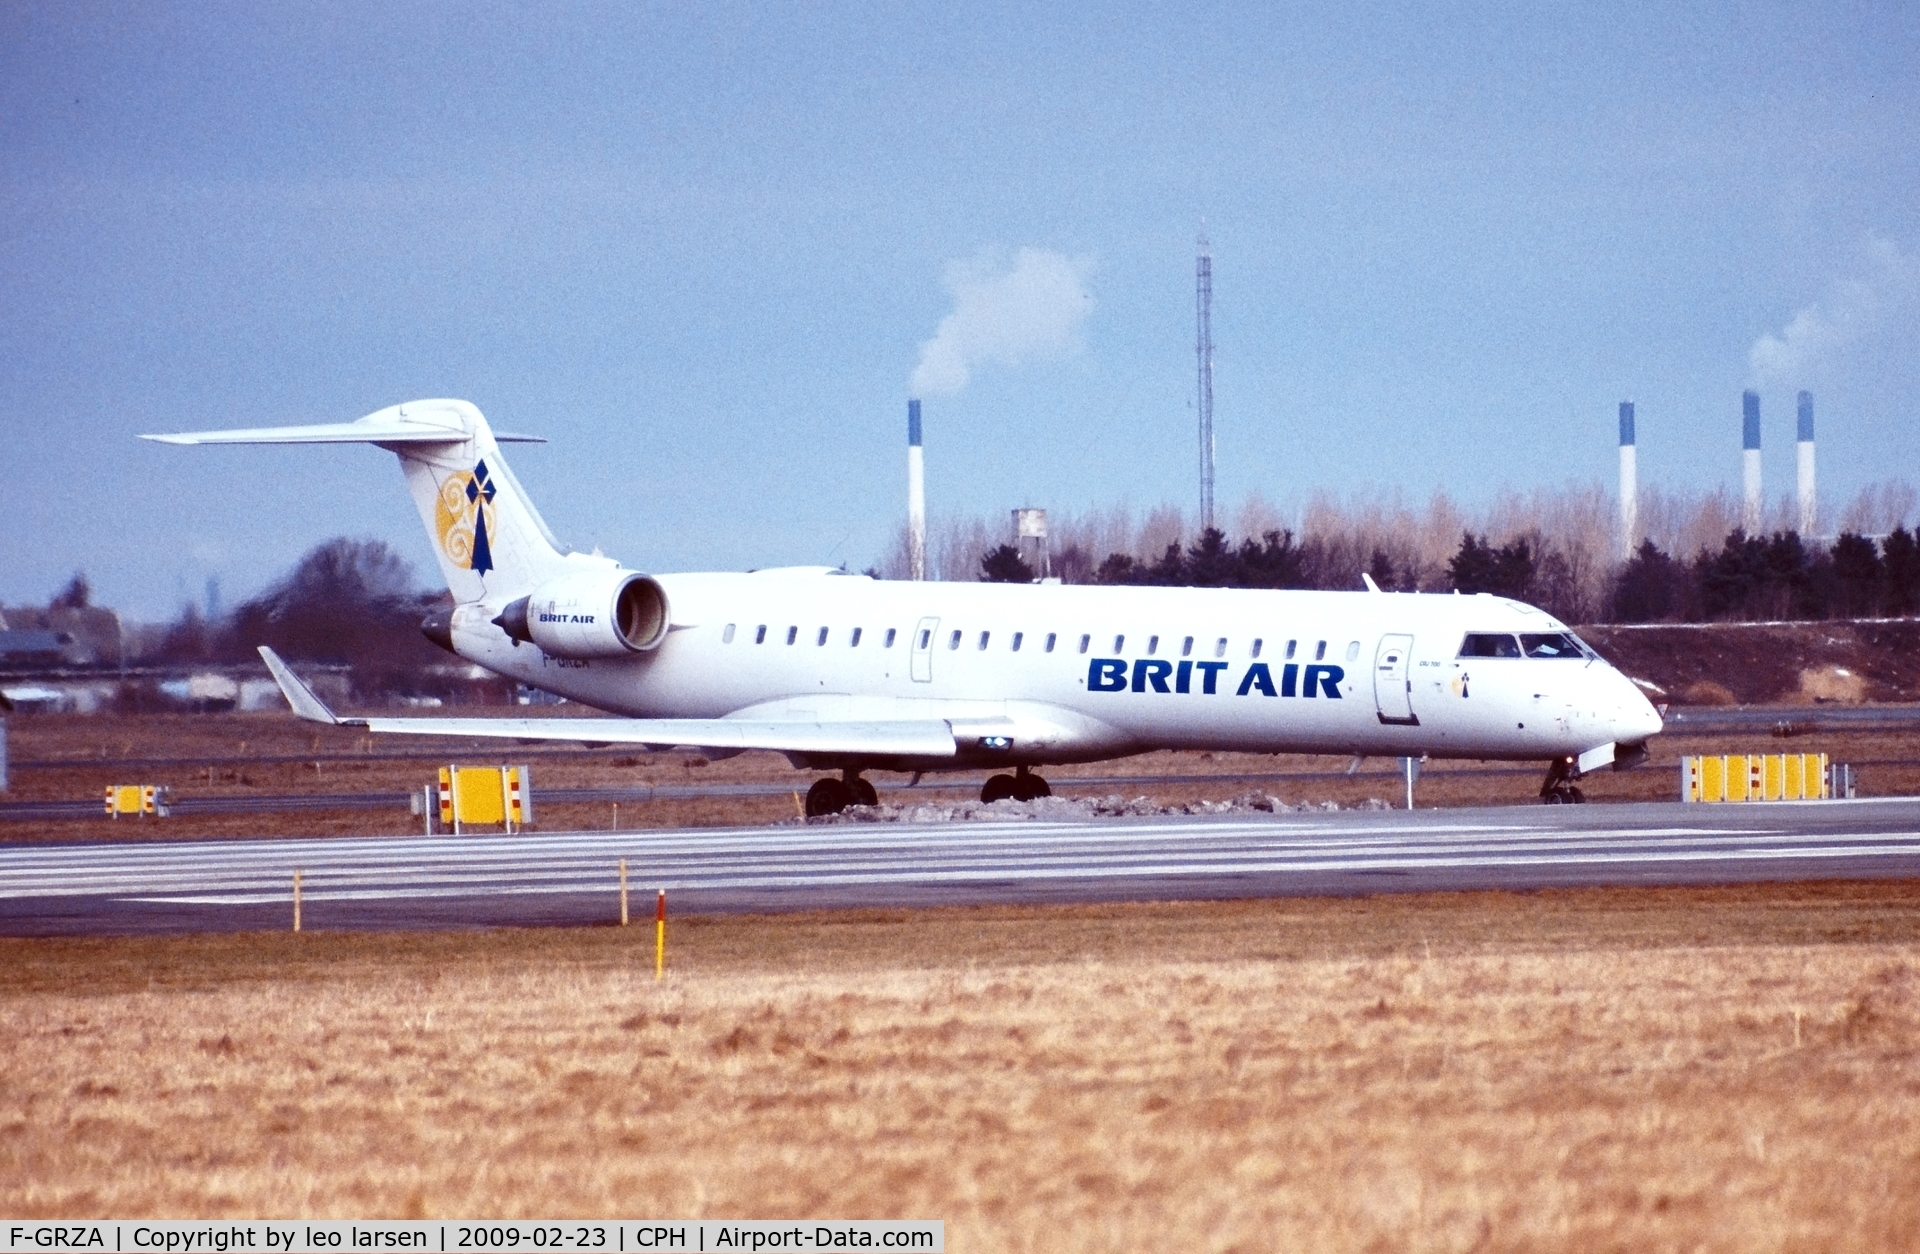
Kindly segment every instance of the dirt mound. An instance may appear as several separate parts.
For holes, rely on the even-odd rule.
[[[1858,703],[1865,700],[1866,684],[1862,677],[1841,666],[1827,665],[1801,671],[1799,693],[1808,702],[1827,702]]]
[[[1623,672],[1646,685],[1665,690],[1671,703],[1696,705],[1897,702],[1920,700],[1920,621],[1905,619],[1782,623],[1621,625],[1583,627],[1580,635]]]

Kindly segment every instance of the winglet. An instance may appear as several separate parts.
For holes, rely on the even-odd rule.
[[[270,647],[262,645],[258,650],[293,711],[301,719],[337,726],[341,721],[286,664]]]
[[[1374,593],[1379,593],[1382,591],[1369,573],[1362,571],[1361,577],[1368,591]]]

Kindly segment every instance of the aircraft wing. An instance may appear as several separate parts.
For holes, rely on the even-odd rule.
[[[921,757],[953,757],[956,751],[952,728],[943,720],[816,722],[791,720],[576,718],[509,719],[414,717],[384,718],[341,718],[328,708],[268,646],[258,649],[294,712],[301,719],[383,733],[702,748],[729,750],[763,749],[784,752],[839,753]]]

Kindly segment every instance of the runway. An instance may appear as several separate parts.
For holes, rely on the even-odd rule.
[[[650,914],[655,888],[667,888],[673,913],[700,913],[1023,902],[1064,903],[1606,885],[1694,884],[1835,878],[1920,878],[1920,800],[1710,806],[1670,804],[1300,813],[1260,816],[808,826],[492,836],[0,846],[0,935],[100,935],[288,928],[294,871],[302,872],[304,925],[322,929],[418,929],[521,925],[586,925],[618,921],[617,864],[627,859],[636,920]]]

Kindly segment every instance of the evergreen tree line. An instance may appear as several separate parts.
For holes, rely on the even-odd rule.
[[[1361,570],[1382,590],[1486,592],[1536,604],[1568,622],[1582,622],[1601,617],[1617,622],[1813,619],[1911,614],[1920,606],[1920,541],[1902,525],[1880,541],[1854,533],[1842,534],[1829,549],[1805,542],[1791,529],[1752,538],[1739,528],[1728,534],[1718,552],[1702,547],[1691,561],[1675,559],[1649,540],[1611,575],[1604,604],[1589,604],[1573,560],[1535,534],[1495,546],[1484,536],[1465,531],[1440,580],[1422,581],[1413,572],[1399,571],[1387,551],[1376,547],[1360,569],[1313,540],[1298,541],[1291,530],[1272,530],[1234,545],[1219,529],[1207,529],[1191,545],[1169,544],[1155,561],[1141,561],[1126,553],[1111,553],[1091,571],[1090,583],[1122,585],[1352,590],[1361,584]],[[1035,573],[1013,545],[1002,545],[984,554],[979,579],[992,582],[1031,582]]]
[[[1126,553],[1111,553],[1096,565],[1083,561],[1067,562],[1067,581],[1113,585],[1358,590],[1363,572],[1383,591],[1432,591],[1491,592],[1541,605],[1567,621],[1586,621],[1591,614],[1574,561],[1536,535],[1524,536],[1498,547],[1469,532],[1437,581],[1401,565],[1383,546],[1356,552],[1349,543],[1299,540],[1291,529],[1275,529],[1232,543],[1220,529],[1207,529],[1191,544],[1170,543],[1154,561],[1141,561]],[[979,579],[992,582],[1029,582],[1035,574],[1016,548],[1003,544],[983,556]]]
[[[1853,533],[1842,534],[1829,548],[1807,543],[1793,530],[1778,531],[1769,536],[1750,536],[1736,528],[1717,552],[1702,548],[1691,561],[1676,559],[1648,541],[1614,575],[1610,608],[1615,622],[1821,619],[1908,615],[1920,607],[1920,541],[1902,525],[1880,540]]]

